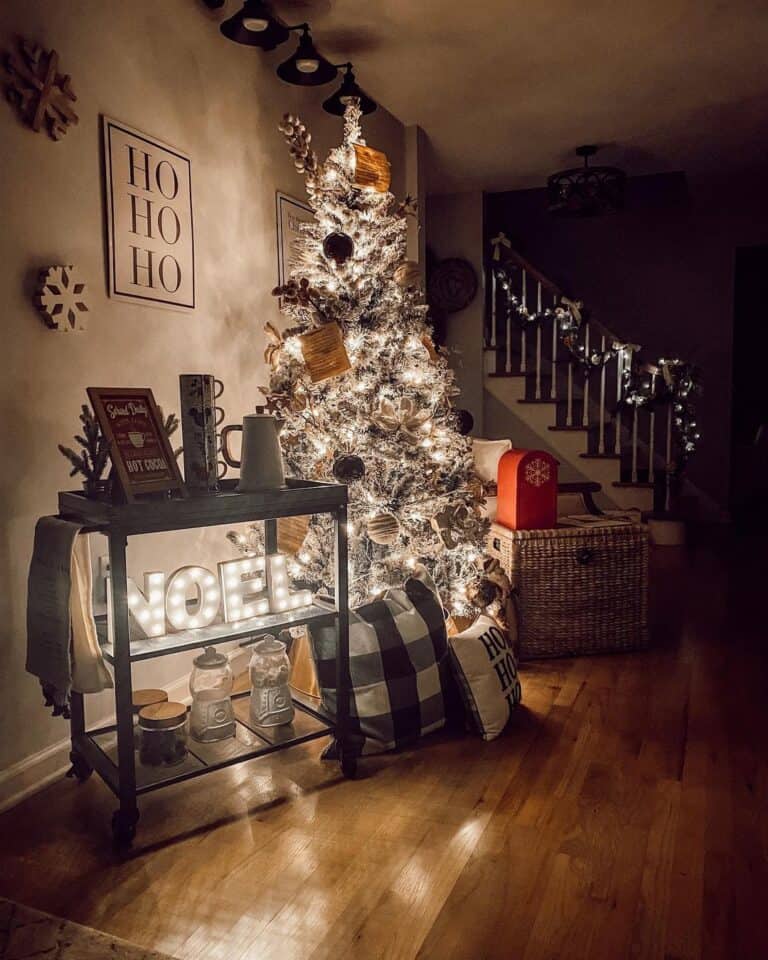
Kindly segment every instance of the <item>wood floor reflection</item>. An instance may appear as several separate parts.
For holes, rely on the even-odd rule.
[[[114,799],[95,777],[84,785],[61,781],[0,817],[0,894],[187,960],[281,960],[333,958],[405,958],[529,960],[650,958],[759,960],[768,956],[765,894],[768,889],[768,781],[765,754],[768,730],[768,691],[761,575],[763,545],[740,545],[720,549],[656,552],[653,571],[654,648],[649,653],[536,663],[524,667],[524,705],[503,737],[488,745],[467,737],[436,736],[414,751],[365,762],[363,778],[347,783],[317,759],[321,747],[313,744],[144,797],[135,855],[120,861],[110,851],[109,821]]]

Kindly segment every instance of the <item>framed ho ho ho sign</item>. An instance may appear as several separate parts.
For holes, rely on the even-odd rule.
[[[110,457],[126,500],[134,503],[136,495],[177,490],[185,497],[187,492],[165,430],[151,388],[115,388],[87,387],[90,402],[102,431],[110,446]]]
[[[109,293],[111,297],[128,302],[181,311],[195,309],[195,270],[190,158],[180,151],[109,117],[103,116]]]

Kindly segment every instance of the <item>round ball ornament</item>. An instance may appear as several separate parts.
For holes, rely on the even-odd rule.
[[[400,529],[399,522],[393,514],[388,512],[384,512],[375,516],[368,521],[367,528],[368,535],[373,542],[382,545],[390,545],[394,544],[398,537]]]
[[[438,263],[431,271],[428,288],[428,298],[431,305],[442,312],[451,313],[464,309],[475,297],[477,290],[477,277],[474,269],[468,261],[458,258],[449,258]]]
[[[326,257],[332,260],[338,265],[343,265],[352,255],[354,251],[354,243],[351,237],[344,233],[340,232],[334,232],[325,237],[323,244],[323,251]]]
[[[469,435],[474,425],[474,419],[472,414],[468,410],[462,409],[455,409],[454,413],[456,420],[456,425],[459,433],[464,436]]]
[[[421,285],[422,280],[420,266],[414,261],[410,260],[406,260],[397,267],[394,272],[394,280],[399,287],[404,290],[413,290],[418,289]]]
[[[340,482],[347,483],[358,480],[363,478],[365,474],[365,465],[362,459],[355,455],[342,455],[335,460],[332,470],[334,477]]]

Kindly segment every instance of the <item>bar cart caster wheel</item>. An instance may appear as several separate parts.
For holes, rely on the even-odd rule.
[[[116,849],[129,849],[132,845],[136,832],[136,827],[139,817],[138,812],[128,814],[119,809],[113,812],[112,821],[112,826],[113,842]]]
[[[70,778],[75,777],[79,783],[83,783],[87,781],[93,772],[93,770],[87,762],[78,754],[73,751],[70,755],[71,766],[66,776]]]
[[[357,757],[345,751],[343,751],[341,756],[340,765],[343,776],[347,779],[354,779],[357,772]]]

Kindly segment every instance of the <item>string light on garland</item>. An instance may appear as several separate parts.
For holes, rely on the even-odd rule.
[[[581,303],[561,296],[555,306],[542,308],[539,296],[536,310],[530,310],[524,296],[519,297],[512,291],[512,274],[501,262],[501,245],[511,246],[504,235],[500,234],[490,242],[494,246],[491,272],[493,289],[502,291],[508,318],[515,320],[519,328],[525,330],[551,320],[557,324],[558,339],[587,377],[594,371],[599,371],[615,358],[619,360],[622,383],[620,403],[632,407],[656,407],[668,404],[672,407],[672,422],[678,454],[671,468],[678,476],[696,450],[701,438],[696,417],[695,399],[701,389],[698,371],[690,364],[680,359],[661,358],[654,363],[639,363],[636,358],[641,345],[615,341],[605,350],[589,349],[583,339],[585,324]]]

